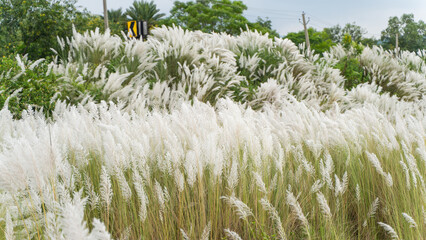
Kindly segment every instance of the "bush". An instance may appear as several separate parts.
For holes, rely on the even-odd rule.
[[[59,91],[59,82],[54,74],[50,74],[46,73],[48,69],[48,64],[43,60],[41,60],[34,62],[27,61],[25,56],[22,60],[19,55],[14,59],[11,57],[4,57],[0,59],[0,108],[5,107],[5,103],[9,100],[8,105],[9,110],[15,117],[19,117],[23,111],[31,107],[35,110],[43,110],[47,116],[54,109],[55,103],[51,101],[52,97]]]

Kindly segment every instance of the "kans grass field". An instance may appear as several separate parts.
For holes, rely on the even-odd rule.
[[[426,50],[416,52],[390,52],[377,47],[337,46],[320,56],[286,39],[273,39],[253,31],[246,31],[237,36],[186,31],[179,28],[155,28],[146,42],[98,32],[74,33],[71,39],[58,39],[61,47],[55,50],[54,58],[31,61],[19,55],[4,61],[0,76],[2,109],[0,115],[0,239],[270,239],[426,239]]]

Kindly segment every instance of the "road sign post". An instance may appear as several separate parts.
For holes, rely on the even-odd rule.
[[[148,29],[148,25],[146,21],[129,21],[128,23],[127,21],[128,33],[128,37],[130,38],[134,38],[139,39],[141,36],[142,38],[143,39],[147,39],[149,33]]]

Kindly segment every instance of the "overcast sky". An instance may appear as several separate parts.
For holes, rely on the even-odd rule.
[[[396,16],[400,17],[403,13],[413,13],[415,17],[416,21],[421,20],[426,21],[426,0],[353,0],[349,1],[345,0],[299,0],[295,1],[281,0],[241,0],[247,5],[248,10],[243,13],[249,20],[254,21],[258,16],[264,18],[268,17],[272,22],[273,26],[281,35],[302,30],[303,26],[298,22],[303,10],[310,19],[308,25],[317,29],[333,26],[337,24],[343,25],[347,23],[355,23],[367,30],[367,36],[379,37],[381,30],[385,30],[389,16]],[[91,13],[102,14],[103,10],[103,0],[78,0],[78,5],[88,9]],[[108,9],[128,8],[134,0],[107,0]],[[168,14],[173,5],[174,0],[153,0],[161,12]]]

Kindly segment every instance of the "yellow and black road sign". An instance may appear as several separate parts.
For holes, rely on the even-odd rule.
[[[145,39],[147,38],[149,33],[148,30],[148,25],[146,21],[129,21],[127,22],[128,30],[128,37],[130,38],[134,38],[139,39],[141,36],[144,40]]]
[[[140,35],[138,31],[138,26],[137,21],[129,21],[128,23],[127,21],[128,31],[128,35],[130,38],[137,37]]]

